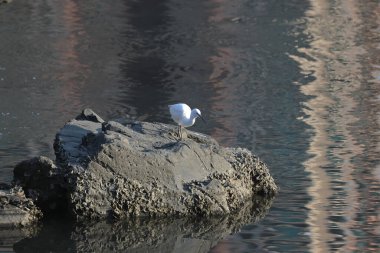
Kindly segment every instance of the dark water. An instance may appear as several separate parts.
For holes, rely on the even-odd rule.
[[[267,162],[281,190],[264,218],[212,222],[198,221],[144,222],[137,224],[91,224],[77,225],[48,223],[26,239],[8,234],[5,250],[50,252],[125,251],[144,252],[380,252],[380,242],[380,2],[373,0],[295,0],[283,1],[279,0],[127,1],[73,0],[51,1],[15,1],[0,6],[0,177],[2,181],[11,181],[13,167],[19,160],[38,155],[53,156],[52,143],[56,130],[86,107],[90,107],[106,119],[120,117],[128,114],[142,120],[170,122],[166,104],[182,101],[201,109],[208,123],[197,125],[191,129],[209,134],[225,146],[242,146],[250,149]]]

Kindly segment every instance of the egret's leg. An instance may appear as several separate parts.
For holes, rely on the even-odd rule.
[[[179,137],[181,141],[182,139],[182,126],[180,124],[180,134]]]
[[[181,125],[178,125],[178,132],[177,132],[179,140],[181,137]]]

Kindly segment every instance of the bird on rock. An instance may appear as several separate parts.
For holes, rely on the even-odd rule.
[[[194,125],[196,118],[200,117],[205,123],[205,119],[201,116],[201,112],[200,110],[196,108],[192,109],[186,104],[182,103],[178,103],[178,104],[169,105],[169,110],[172,118],[178,125],[178,136],[181,141],[182,139],[182,127],[186,128],[191,126]]]

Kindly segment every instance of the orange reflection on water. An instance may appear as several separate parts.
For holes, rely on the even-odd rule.
[[[58,77],[58,79],[62,85],[59,90],[61,94],[61,99],[58,105],[59,111],[64,112],[71,111],[66,108],[77,108],[76,110],[82,110],[82,101],[79,95],[82,88],[89,76],[89,67],[85,64],[81,63],[78,46],[83,46],[85,43],[86,35],[79,10],[80,8],[76,1],[66,0],[57,5],[58,4],[52,4],[51,8],[58,8],[56,18],[59,19],[55,22],[61,26],[62,26],[63,34],[58,37],[54,45],[58,65],[57,67],[61,73]]]
[[[208,84],[213,87],[215,94],[212,99],[210,111],[218,112],[222,114],[236,110],[234,101],[238,101],[235,90],[236,86],[232,84],[228,83],[229,78],[233,71],[233,67],[234,59],[238,58],[236,48],[223,46],[219,46],[214,49],[217,53],[209,58],[209,62],[213,68],[208,80]],[[213,137],[219,140],[223,140],[223,144],[230,146],[234,145],[233,141],[236,140],[238,133],[235,123],[240,121],[236,118],[231,117],[237,117],[237,114],[229,114],[229,117],[217,117],[217,125],[222,126],[219,128],[214,128],[211,134]],[[231,14],[227,12],[233,8],[229,8],[230,1],[222,0],[210,0],[209,2],[215,6],[211,11],[208,20],[211,23],[220,23],[231,18]],[[230,34],[233,30],[233,26],[224,25],[220,25],[218,29],[222,29],[224,34]],[[226,138],[226,133],[228,133],[228,138]],[[241,110],[243,108],[237,108]]]
[[[298,62],[305,75],[311,74],[316,79],[300,88],[303,94],[314,97],[305,103],[305,112],[309,117],[303,120],[313,128],[314,136],[310,143],[308,152],[315,156],[305,163],[305,169],[311,173],[312,185],[308,190],[313,200],[308,204],[311,245],[311,252],[325,252],[338,249],[343,252],[351,250],[360,250],[357,243],[364,238],[358,238],[354,230],[368,230],[358,223],[357,216],[368,213],[369,208],[374,208],[379,205],[379,200],[368,203],[365,211],[359,203],[371,195],[364,196],[365,191],[359,188],[358,181],[368,183],[369,188],[378,188],[379,182],[362,174],[357,177],[358,164],[353,161],[367,153],[365,145],[361,144],[354,127],[364,120],[372,119],[372,115],[365,115],[365,110],[359,117],[355,112],[363,109],[354,95],[362,92],[363,85],[366,81],[362,62],[363,56],[374,51],[366,49],[365,43],[359,44],[356,39],[362,37],[361,27],[366,21],[361,13],[363,5],[354,0],[335,2],[324,0],[312,0],[310,9],[307,13],[307,22],[306,34],[312,37],[309,48],[299,48],[299,55],[291,55],[293,59]],[[379,224],[377,215],[366,215],[367,224]],[[331,233],[331,228],[340,232]],[[363,240],[373,242],[367,238]],[[370,246],[366,250],[373,250]],[[335,219],[339,216],[341,220]]]
[[[234,85],[230,85],[225,81],[229,79],[225,77],[229,75],[232,68],[231,64],[233,60],[234,56],[234,51],[230,48],[217,48],[218,54],[211,57],[209,61],[212,66],[212,72],[209,78],[208,82],[214,89],[216,93],[211,104],[211,111],[218,112],[230,111],[234,110],[233,105],[236,105],[231,101],[236,101],[236,96],[234,92]],[[214,128],[211,135],[217,139],[221,140],[225,139],[226,131],[230,137],[223,142],[227,145],[233,145],[233,143],[228,143],[236,138],[238,134],[235,124],[238,120],[233,118],[229,117],[217,117],[217,125],[223,126],[220,128]]]
[[[310,146],[308,152],[314,156],[304,163],[305,169],[309,172],[312,180],[312,185],[308,190],[309,194],[313,197],[312,201],[308,204],[309,213],[309,217],[307,222],[310,226],[311,248],[313,252],[327,252],[328,247],[326,243],[329,239],[327,223],[328,212],[325,209],[328,203],[328,197],[332,195],[329,187],[330,179],[322,167],[327,165],[327,160],[324,147],[328,147],[329,143],[327,134],[325,130],[328,126],[326,111],[323,107],[332,103],[331,99],[319,91],[319,87],[326,82],[323,78],[323,62],[316,59],[314,62],[310,62],[304,58],[293,55],[291,57],[299,63],[305,74],[311,70],[315,71],[313,76],[318,77],[315,81],[311,82],[307,85],[301,87],[301,90],[305,95],[316,96],[307,103],[307,108],[305,112],[309,117],[303,120],[308,124],[314,128],[314,137],[310,142]],[[302,53],[310,53],[306,50],[302,50]],[[326,44],[322,40],[318,44]]]
[[[63,2],[63,23],[69,35],[65,38],[57,43],[57,45],[60,49],[61,55],[61,63],[64,68],[64,75],[61,77],[64,81],[62,106],[64,107],[68,101],[74,101],[74,106],[81,108],[81,99],[75,94],[78,94],[78,90],[82,87],[89,74],[89,69],[87,65],[81,63],[79,54],[77,48],[78,44],[83,44],[85,34],[80,15],[78,15],[79,8],[76,1],[68,0]]]

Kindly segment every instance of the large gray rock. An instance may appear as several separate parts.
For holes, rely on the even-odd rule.
[[[265,164],[246,149],[221,147],[215,140],[208,136],[188,131],[188,136],[178,142],[175,137],[176,127],[160,123],[137,122],[129,121],[122,124],[114,121],[105,122],[91,110],[86,109],[81,115],[67,123],[58,133],[54,144],[57,166],[40,158],[24,162],[23,167],[27,168],[30,162],[36,168],[36,160],[41,159],[41,166],[45,166],[44,173],[34,169],[34,181],[40,182],[37,186],[25,183],[27,179],[16,172],[26,169],[15,169],[15,180],[25,187],[27,192],[31,192],[38,196],[41,206],[49,206],[43,200],[51,200],[57,189],[62,203],[78,218],[90,218],[134,216],[159,216],[176,215],[180,216],[221,215],[238,211],[244,203],[258,195],[271,196],[277,192],[277,188]],[[44,197],[44,192],[48,186],[52,190]]]

